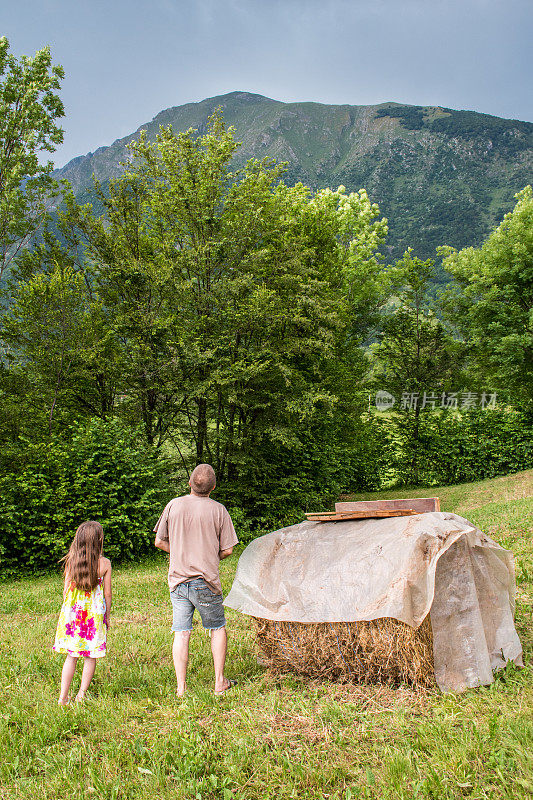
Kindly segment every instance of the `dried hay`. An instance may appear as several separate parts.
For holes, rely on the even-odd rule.
[[[305,624],[293,622],[276,622],[260,618],[254,618],[258,643],[269,667],[275,672],[291,671],[308,677],[333,679],[341,682],[366,683],[407,684],[430,687],[435,685],[432,629],[428,615],[417,630],[392,618],[384,618],[366,622]]]

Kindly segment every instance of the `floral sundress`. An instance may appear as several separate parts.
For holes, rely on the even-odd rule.
[[[58,653],[63,653],[75,656],[96,658],[103,657],[106,653],[106,604],[103,592],[103,578],[99,577],[97,586],[92,591],[84,591],[77,588],[75,584],[71,582],[62,605],[59,617],[53,650]]]

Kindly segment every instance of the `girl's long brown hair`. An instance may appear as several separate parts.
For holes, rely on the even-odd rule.
[[[99,559],[102,553],[103,543],[103,528],[97,521],[86,521],[79,526],[68,553],[65,557],[64,571],[69,581],[74,583],[81,591],[90,591],[95,588],[98,582],[98,573]]]

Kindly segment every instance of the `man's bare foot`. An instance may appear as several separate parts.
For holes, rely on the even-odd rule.
[[[219,684],[215,684],[215,695],[222,695],[236,685],[238,681],[224,677],[223,681]]]

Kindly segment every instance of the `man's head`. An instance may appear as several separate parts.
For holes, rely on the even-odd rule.
[[[193,494],[201,496],[209,496],[210,492],[216,487],[216,478],[214,470],[212,466],[204,463],[196,466],[190,476],[189,485]]]

